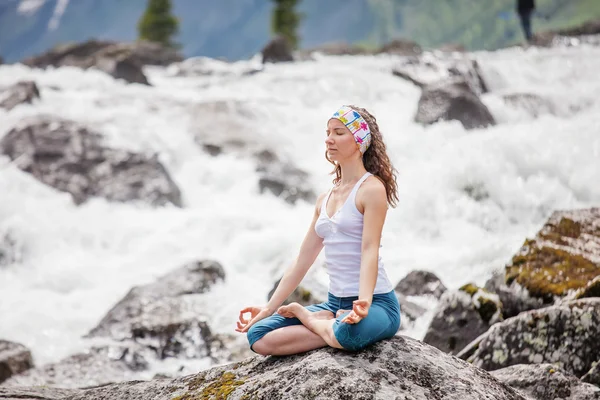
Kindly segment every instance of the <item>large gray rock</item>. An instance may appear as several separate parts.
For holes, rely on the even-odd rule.
[[[287,40],[282,36],[278,36],[270,41],[261,51],[262,55],[262,63],[270,63],[289,62],[294,61],[293,50],[291,46]]]
[[[228,354],[221,340],[211,332],[210,327],[203,316],[203,309],[208,306],[205,298],[196,295],[205,293],[215,284],[224,280],[225,274],[221,265],[212,261],[202,261],[188,264],[160,278],[156,282],[143,286],[132,288],[128,294],[107,313],[97,326],[88,333],[87,337],[106,337],[121,341],[132,341],[153,350],[159,359],[171,357],[194,358],[210,357],[216,362],[228,359]]]
[[[438,121],[443,120],[447,121],[454,120],[461,122],[465,129],[484,128],[496,124],[494,117],[465,80],[460,79],[452,79],[424,86],[418,105],[418,109],[414,119],[416,123],[428,124],[432,124]]]
[[[406,296],[416,296],[431,295],[438,299],[447,289],[436,275],[428,271],[420,270],[410,271],[404,278],[399,281],[394,290]]]
[[[12,109],[18,105],[26,103],[31,104],[35,99],[39,99],[40,97],[39,89],[34,81],[21,81],[7,88],[0,89],[0,108],[4,108],[10,111]]]
[[[79,390],[69,389],[61,389],[42,386],[34,387],[4,386],[0,386],[0,400],[62,400],[67,398],[72,395],[76,394]]]
[[[521,248],[505,268],[505,281],[507,285],[518,284],[527,290],[530,296],[541,299],[547,304],[553,304],[557,298],[561,298],[586,287],[590,282],[600,275],[600,208],[588,208],[590,209],[558,210],[553,213],[534,238],[525,240]]]
[[[31,352],[24,346],[20,344],[3,340],[0,340],[0,384],[8,379],[12,376],[18,374],[31,368],[34,366]]]
[[[600,357],[599,360],[594,363],[592,367],[585,375],[581,377],[581,381],[584,382],[596,385],[596,386],[600,387]]]
[[[457,356],[468,361],[485,370],[495,370],[518,364],[529,364],[552,363],[580,378],[587,373],[598,359],[600,351],[600,298],[586,298],[523,313],[496,324],[474,341]]]
[[[436,310],[436,313],[427,331],[423,341],[445,352],[456,354],[480,335],[488,330],[490,326],[502,319],[501,306],[496,295],[488,293],[472,285],[465,285],[462,290],[445,292],[441,298]]]
[[[479,400],[483,399],[506,400],[526,400],[523,396],[485,372],[416,340],[404,337],[396,337],[376,344],[358,353],[352,353],[326,348],[299,355],[283,357],[255,357],[238,363],[213,368],[198,374],[172,380],[165,379],[142,382],[121,383],[87,390],[69,397],[69,400],[95,400],[106,399],[117,400],[142,399],[146,400],[201,399],[226,399],[233,400],[250,399],[261,400],[284,399],[288,400],[373,399],[422,400],[436,399],[455,400]]]
[[[17,167],[31,174],[42,182],[59,190],[69,192],[77,204],[81,204],[91,197],[98,196],[113,201],[127,201],[140,200],[153,205],[163,205],[170,203],[182,207],[181,193],[163,166],[155,156],[150,157],[122,150],[112,149],[104,146],[101,135],[75,122],[48,117],[36,117],[23,120],[18,126],[10,130],[0,141],[0,153],[7,154]]]
[[[70,356],[55,363],[48,364],[28,370],[5,381],[5,386],[35,387],[82,388],[136,379],[138,372],[148,369],[150,361],[155,360],[152,353],[140,346],[130,343],[126,345],[115,345],[99,347],[93,347],[81,353]]]
[[[600,399],[600,388],[582,382],[572,375],[556,366],[549,364],[544,364],[528,365],[520,364],[490,372],[491,375],[534,400],[552,400],[556,399],[567,400],[596,400]]]
[[[503,270],[501,271],[495,271],[485,284],[484,289],[497,294],[502,304],[502,312],[505,319],[515,316],[524,311],[532,310],[542,308],[548,305],[544,303],[543,299],[531,296],[528,291],[516,282],[508,286],[505,281],[505,274]]]
[[[85,42],[64,45],[56,47],[43,54],[23,60],[24,64],[32,67],[45,68],[49,66],[57,67],[64,66],[74,66],[85,69],[95,67],[108,73],[118,79],[124,79],[129,82],[149,84],[142,70],[143,65],[167,65],[180,61],[184,58],[175,50],[163,47],[159,44],[142,41],[138,41],[130,43],[121,43],[110,41],[89,40]]]

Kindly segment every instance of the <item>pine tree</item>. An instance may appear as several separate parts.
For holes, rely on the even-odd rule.
[[[138,23],[138,33],[139,39],[160,43],[168,47],[179,47],[173,40],[173,36],[177,34],[179,23],[178,19],[171,14],[171,0],[148,0],[148,4],[144,13]]]
[[[298,46],[299,40],[297,31],[303,16],[295,10],[298,0],[272,0],[275,4],[272,14],[271,27],[274,34],[283,36],[295,50]]]

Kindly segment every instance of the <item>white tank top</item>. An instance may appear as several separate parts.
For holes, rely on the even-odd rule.
[[[322,203],[319,217],[315,225],[317,235],[323,238],[326,268],[329,276],[329,292],[335,296],[340,297],[358,296],[359,292],[361,257],[361,251],[363,227],[363,216],[356,207],[356,194],[361,184],[372,174],[367,171],[355,185],[342,207],[330,218],[327,213],[327,204],[332,191],[330,190]],[[378,274],[374,294],[387,293],[394,289],[386,274],[381,256],[378,257]]]

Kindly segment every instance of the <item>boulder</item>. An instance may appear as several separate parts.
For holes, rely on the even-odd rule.
[[[4,108],[10,111],[10,110],[20,104],[31,104],[36,99],[40,99],[40,94],[37,86],[34,81],[21,81],[7,88],[0,90],[0,108]]]
[[[557,297],[562,297],[585,287],[600,274],[600,207],[590,209],[555,211],[533,239],[527,239],[521,248],[506,267],[505,272],[506,284],[509,286],[516,283],[525,288],[531,296],[542,299],[546,304],[552,304]]]
[[[58,46],[43,54],[25,59],[22,63],[31,67],[44,68],[50,67],[73,66],[85,69],[95,67],[109,74],[117,79],[125,79],[127,82],[149,84],[142,70],[144,65],[167,65],[180,61],[184,58],[175,50],[164,47],[159,44],[141,41],[133,43],[121,43],[110,41],[89,40],[89,41]]]
[[[500,381],[510,386],[533,400],[561,399],[562,400],[595,400],[600,399],[600,388],[582,382],[578,379],[564,370],[552,364],[541,364],[529,365],[519,364],[491,372],[491,375]]]
[[[592,367],[586,374],[581,377],[581,381],[584,382],[592,384],[597,386],[600,387],[600,357],[596,362],[592,364]]]
[[[533,118],[536,118],[543,114],[557,115],[557,111],[555,105],[549,100],[535,94],[525,93],[513,93],[502,96],[505,103],[511,107],[524,111]]]
[[[466,359],[474,365],[489,371],[519,364],[531,364],[552,363],[579,378],[587,373],[598,360],[600,352],[600,298],[588,298],[586,299],[567,301],[561,304],[521,313],[517,316],[496,324],[459,353],[457,357]]]
[[[5,382],[5,386],[36,387],[58,387],[67,389],[88,387],[135,379],[137,372],[148,369],[148,362],[154,358],[149,352],[140,346],[131,343],[126,346],[122,345],[116,345],[97,347],[93,347],[81,353],[70,356],[58,362],[44,365],[14,376]]]
[[[410,271],[401,281],[399,281],[394,290],[406,296],[419,296],[430,295],[438,299],[447,289],[436,275],[428,271],[420,270]]]
[[[502,312],[505,319],[515,316],[524,311],[538,309],[547,306],[542,299],[531,296],[527,290],[517,283],[510,284],[510,286],[506,285],[504,271],[494,271],[491,278],[484,284],[484,289],[492,293],[497,294],[502,305]]]
[[[24,346],[20,344],[3,340],[0,340],[0,384],[8,379],[12,376],[18,374],[31,368],[34,366],[31,352]]]
[[[427,331],[423,341],[445,352],[456,354],[480,335],[485,332],[495,323],[502,320],[501,305],[497,296],[469,283],[457,291],[447,292],[442,296],[436,310],[436,313]]]
[[[42,386],[36,387],[3,386],[0,386],[0,400],[62,400],[67,398],[72,395],[76,394],[79,390],[69,389],[61,389]]]
[[[9,131],[0,141],[0,153],[8,155],[20,169],[31,174],[40,181],[59,190],[70,193],[76,204],[80,204],[92,197],[103,197],[111,201],[143,201],[155,206],[160,206],[170,203],[181,208],[182,202],[180,191],[156,156],[151,157],[122,150],[112,149],[103,145],[101,135],[75,122],[51,117],[34,117],[22,120],[20,124]]]
[[[330,348],[325,348],[298,355],[283,357],[266,357],[257,356],[238,363],[215,367],[197,374],[175,379],[160,379],[113,384],[86,390],[71,396],[69,400],[92,400],[109,399],[113,400],[140,399],[150,400],[239,399],[269,400],[274,399],[312,399],[316,400],[343,399],[378,399],[415,400],[436,399],[455,400],[485,399],[504,400],[526,400],[523,396],[485,372],[419,341],[405,337],[396,337],[376,344],[358,353],[346,352]]]
[[[410,40],[400,39],[395,39],[385,44],[378,50],[378,53],[385,53],[398,55],[409,56],[413,56],[421,54],[422,50],[420,46],[415,42]]]
[[[413,327],[416,320],[424,315],[427,311],[427,309],[411,301],[405,296],[401,293],[395,292],[397,298],[399,302],[401,311],[401,325],[399,330],[406,330]]]
[[[286,39],[282,36],[278,36],[270,41],[261,51],[262,55],[262,63],[270,63],[289,62],[294,61],[293,53],[293,49]]]
[[[418,109],[414,119],[416,123],[428,124],[432,124],[441,120],[449,121],[454,120],[461,122],[465,129],[470,129],[483,128],[497,124],[489,110],[472,90],[467,82],[461,79],[453,79],[424,86],[418,105]]]
[[[152,350],[158,359],[164,359],[169,357],[196,358],[208,357],[217,362],[224,360],[229,356],[222,341],[212,333],[208,324],[202,316],[203,310],[207,305],[206,299],[196,296],[207,292],[215,283],[225,280],[225,274],[221,265],[212,261],[201,261],[188,264],[160,278],[156,282],[146,285],[132,288],[128,294],[110,310],[97,326],[88,333],[85,337],[107,337],[119,341],[132,341]]]

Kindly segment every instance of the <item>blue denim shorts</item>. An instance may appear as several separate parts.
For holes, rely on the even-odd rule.
[[[349,312],[343,314],[336,318],[333,326],[333,330],[336,338],[342,347],[347,350],[354,351],[360,350],[371,344],[394,336],[398,330],[401,322],[400,305],[394,291],[382,294],[375,294],[367,316],[356,324],[341,323],[341,321]],[[302,324],[298,318],[286,318],[276,313],[256,323],[248,330],[247,337],[251,350],[254,343],[273,330],[288,326]],[[335,317],[338,310],[352,310],[353,302],[359,298],[357,296],[349,297],[338,297],[329,293],[327,302],[304,307],[309,311],[314,312],[324,310],[331,311]]]

